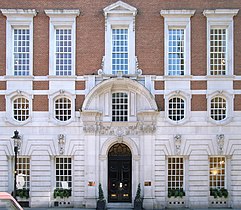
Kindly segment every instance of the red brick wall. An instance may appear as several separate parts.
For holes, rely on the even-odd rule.
[[[48,96],[46,95],[36,95],[34,96],[33,105],[33,111],[49,111],[48,102]]]
[[[206,90],[207,88],[207,82],[205,81],[191,81],[191,90]]]
[[[241,95],[235,95],[234,102],[234,111],[241,111]]]
[[[206,53],[207,49],[206,24],[206,17],[202,14],[204,9],[227,8],[232,9],[241,8],[241,1],[237,0],[222,0],[218,1],[200,0],[175,0],[171,1],[161,0],[150,0],[146,1],[134,0],[123,0],[127,3],[137,8],[138,12],[136,19],[136,55],[138,56],[139,66],[143,71],[143,74],[160,75],[164,75],[164,19],[160,14],[160,10],[171,9],[193,9],[197,11],[191,19],[191,74],[195,76],[206,75],[207,71],[207,58]],[[76,75],[84,75],[96,73],[101,66],[102,57],[105,51],[105,20],[102,9],[111,4],[116,2],[116,0],[77,0],[73,1],[59,0],[52,1],[46,0],[39,0],[35,1],[29,0],[1,0],[0,4],[0,8],[11,8],[36,9],[38,13],[34,20],[34,61],[33,72],[35,76],[45,76],[49,74],[49,18],[44,12],[45,9],[80,9],[81,13],[76,19]],[[241,10],[238,15],[234,17],[234,75],[241,75]],[[6,75],[6,18],[0,13],[0,76]],[[191,81],[191,87],[193,90],[206,89],[206,82],[202,81]],[[34,90],[48,90],[47,82],[34,82],[33,85]],[[192,105],[199,106],[194,110],[203,110],[204,105],[196,104],[196,102],[205,96],[194,95],[192,101]],[[77,96],[76,103],[76,109],[81,106],[84,96]],[[158,106],[164,107],[163,96],[156,96]],[[154,87],[159,90],[164,89],[164,82],[157,82]],[[84,84],[81,82],[76,82],[76,88],[80,90],[84,89]],[[241,89],[240,81],[234,81],[234,89]],[[235,96],[235,106],[241,104],[240,96]],[[42,101],[36,96],[35,107],[38,107],[36,101]],[[44,109],[45,111],[48,103],[45,102]]]
[[[84,90],[85,88],[85,82],[83,81],[77,81],[75,86],[76,90]]]
[[[33,90],[48,90],[49,88],[49,82],[47,81],[33,81]]]
[[[207,50],[207,46],[206,21],[206,17],[203,15],[201,10],[197,10],[195,14],[191,18],[191,74],[195,76],[202,76],[207,74],[207,58],[206,54]]]
[[[34,35],[33,52],[34,56],[33,57],[33,65],[34,63],[33,70],[33,74],[36,76],[44,76],[49,75],[49,19],[42,10],[34,17]]]
[[[207,109],[207,102],[206,95],[192,95],[191,106],[191,111],[206,111]]]
[[[237,89],[235,90],[239,89],[240,91],[241,87],[241,81],[234,81],[233,84],[233,89]]]
[[[6,20],[5,15],[4,17],[1,13],[0,16],[0,38],[1,36],[0,41],[0,50],[1,48],[0,53],[0,76],[6,75]],[[0,4],[1,6],[1,2]]]
[[[5,96],[4,95],[0,95],[0,111],[6,111],[6,103]]]
[[[165,110],[165,103],[164,96],[162,95],[156,95],[155,98],[158,108],[158,110],[163,111]]]
[[[125,0],[125,2],[130,4],[138,9],[138,13],[136,17],[136,55],[138,56],[139,66],[143,71],[143,74],[164,75],[164,19],[160,14],[160,10],[169,9],[195,9],[196,13],[191,19],[191,59],[192,75],[206,75],[206,18],[202,13],[204,9],[227,8],[228,1],[228,8],[241,8],[241,1],[235,0],[208,1],[206,0],[183,0],[182,1],[176,0],[171,1],[161,0],[150,0],[146,1],[134,0]],[[81,12],[80,16],[76,18],[77,31],[76,32],[76,69],[77,75],[83,75],[95,73],[101,66],[101,62],[104,51],[105,19],[102,12],[105,7],[117,1],[115,0],[94,0],[84,0],[68,1],[60,0],[56,1],[42,0],[35,1],[27,0],[21,0],[17,1],[11,0],[1,0],[0,5],[1,8],[31,8],[36,9],[38,13],[34,20],[34,75],[39,75],[43,76],[48,75],[49,55],[48,56],[49,40],[49,19],[45,14],[43,9],[74,9],[79,8]],[[235,75],[241,75],[241,58],[241,43],[240,39],[241,27],[241,11],[235,18],[235,31],[234,35],[235,41]],[[5,63],[5,17],[0,15],[0,42],[0,75],[4,75]]]
[[[164,90],[165,86],[164,85],[164,81],[156,81],[155,84],[155,88],[154,86],[155,90]]]
[[[75,107],[76,111],[80,110],[82,107],[85,97],[82,95],[78,95],[76,96]]]
[[[5,81],[1,81],[0,84],[0,90],[6,90],[6,82]]]

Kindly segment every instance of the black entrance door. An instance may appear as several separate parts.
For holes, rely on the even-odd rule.
[[[111,147],[111,148],[108,155],[108,202],[131,202],[131,184],[132,186],[131,179],[131,173],[132,169],[131,168],[131,160],[132,158],[130,149],[124,144],[120,144],[118,143]]]

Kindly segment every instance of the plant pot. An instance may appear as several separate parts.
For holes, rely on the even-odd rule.
[[[104,200],[98,200],[97,203],[97,208],[95,209],[100,210],[105,210],[106,208],[106,201]]]
[[[142,201],[134,201],[134,210],[142,210]]]

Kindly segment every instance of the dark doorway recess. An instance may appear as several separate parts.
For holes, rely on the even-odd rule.
[[[131,196],[132,194],[132,155],[130,150],[128,146],[122,143],[117,143],[110,148],[108,155],[108,202],[131,202],[132,200]]]

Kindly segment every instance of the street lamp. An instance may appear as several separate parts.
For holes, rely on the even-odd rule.
[[[20,138],[19,133],[16,129],[14,132],[14,136],[12,137],[11,137],[14,141],[14,151],[15,159],[14,174],[14,187],[13,196],[16,200],[16,193],[17,177],[17,158],[18,152],[20,148],[21,144],[21,136]]]

